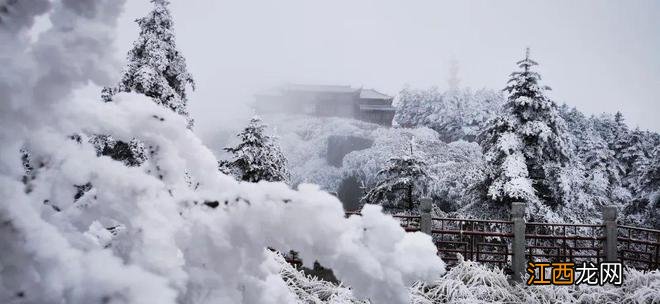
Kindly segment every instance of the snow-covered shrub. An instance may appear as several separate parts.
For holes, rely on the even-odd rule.
[[[127,166],[138,166],[144,163],[147,159],[148,152],[143,143],[136,139],[132,139],[128,142],[120,141],[113,139],[112,136],[106,135],[91,136],[90,141],[95,147],[98,156],[107,156],[115,160],[123,162]]]
[[[111,52],[113,29],[123,1],[80,2],[76,1],[54,1],[51,8],[28,10],[15,16],[12,9],[2,20],[16,26],[0,28],[0,41],[7,42],[8,57],[0,56],[0,103],[0,198],[0,298],[4,302],[57,303],[291,303],[296,299],[264,252],[268,246],[284,251],[294,248],[306,262],[317,260],[330,268],[360,298],[369,298],[376,302],[406,303],[409,296],[407,288],[416,281],[438,279],[444,267],[429,236],[405,233],[394,219],[383,214],[378,206],[367,206],[360,217],[346,218],[338,199],[312,185],[300,185],[296,192],[282,183],[240,183],[218,172],[216,157],[189,128],[186,117],[159,105],[143,95],[121,93],[114,96],[112,102],[71,99],[71,91],[91,82],[100,86],[107,84],[116,67]],[[98,157],[94,146],[86,141],[70,140],[71,134],[106,134],[128,143],[133,137],[159,150],[143,166],[129,167],[108,157]],[[35,16],[49,12],[51,26],[32,42],[28,35]],[[24,186],[23,146],[38,165],[30,179],[30,192]],[[83,184],[93,184],[77,201],[73,199]],[[152,166],[157,166],[163,178],[147,173]]]
[[[528,286],[524,283],[512,283],[500,270],[494,269],[478,263],[464,260],[459,255],[459,262],[440,279],[432,282],[418,282],[410,288],[411,299],[410,304],[461,303],[525,303],[545,304],[568,303],[628,303],[643,304],[660,302],[660,272],[656,270],[651,272],[644,272],[626,268],[624,272],[624,281],[622,286],[607,285],[601,286],[577,285],[558,286],[548,285],[536,285]],[[369,303],[368,301],[356,299],[348,288],[321,281],[305,275],[284,262],[280,257],[279,262],[282,269],[281,273],[288,285],[302,299],[307,299],[302,303]],[[336,302],[324,301],[322,299],[332,299]]]
[[[281,268],[280,275],[292,293],[296,295],[298,302],[306,304],[315,304],[330,303],[328,304],[369,303],[365,300],[357,300],[350,289],[351,288],[321,280],[313,276],[304,274],[301,270],[295,268],[284,260],[283,256],[276,252],[268,252],[271,257]]]

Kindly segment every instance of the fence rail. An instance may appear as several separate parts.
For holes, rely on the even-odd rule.
[[[424,198],[420,205],[420,215],[394,215],[406,231],[420,231],[431,235],[441,257],[451,266],[457,259],[457,254],[461,254],[466,259],[496,265],[512,275],[514,279],[520,280],[528,260],[553,262],[568,261],[578,263],[587,262],[620,261],[626,266],[644,270],[660,269],[660,230],[620,225],[616,224],[616,208],[605,207],[602,224],[542,223],[524,221],[524,203],[516,203],[512,205],[511,220],[489,220],[430,217],[430,200]],[[360,213],[347,213],[348,216]]]
[[[618,228],[617,245],[619,254],[619,259],[628,265],[635,268],[650,269],[656,269],[660,268],[660,231],[651,229],[620,225]]]

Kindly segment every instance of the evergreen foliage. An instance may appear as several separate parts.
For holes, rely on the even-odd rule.
[[[399,157],[394,157],[390,159],[386,167],[379,171],[377,175],[379,179],[378,183],[373,188],[368,191],[362,199],[365,203],[381,205],[386,212],[407,211],[414,211],[419,203],[421,197],[426,195],[430,178],[425,162],[417,158],[413,153],[411,144],[410,155]]]
[[[289,175],[287,167],[287,161],[275,139],[265,134],[266,126],[259,117],[253,117],[247,127],[237,135],[241,141],[236,147],[230,147],[223,149],[233,154],[233,159],[229,161],[219,161],[219,168],[221,172],[235,176],[239,180],[250,182],[267,181],[273,182],[278,181],[288,183],[289,179]]]
[[[102,156],[100,155],[108,156],[115,160],[123,162],[127,166],[139,166],[147,160],[147,152],[143,143],[135,139],[133,139],[127,143],[123,141],[114,139],[112,136],[106,135],[99,135],[91,138],[90,141],[96,149],[97,155]]]
[[[186,85],[190,84],[194,90],[194,81],[191,74],[187,70],[185,59],[176,47],[172,18],[168,8],[169,1],[163,0],[151,0],[155,8],[146,16],[136,20],[140,30],[139,36],[127,56],[128,63],[123,75],[117,87],[113,88],[104,88],[102,96],[104,101],[111,101],[113,95],[119,92],[136,92],[148,96],[156,103],[166,107],[188,119],[190,129],[194,122],[189,116],[187,105],[187,98]]]
[[[488,196],[494,200],[507,203],[519,200],[530,202],[540,202],[552,207],[562,204],[566,193],[562,180],[563,169],[569,160],[569,145],[565,122],[559,114],[557,105],[543,94],[550,87],[540,85],[541,75],[530,69],[538,64],[530,58],[528,48],[525,59],[516,62],[521,70],[512,73],[505,90],[509,94],[501,115],[491,120],[479,135],[478,139],[483,149],[488,166],[487,171]]]
[[[619,112],[613,115],[604,114],[597,116],[586,117],[576,110],[562,107],[560,113],[569,126],[571,140],[574,144],[574,148],[571,153],[571,157],[580,161],[573,170],[582,172],[583,179],[578,190],[584,191],[584,199],[578,204],[584,206],[595,203],[596,207],[607,205],[616,206],[622,211],[623,223],[653,227],[657,227],[657,196],[653,194],[660,190],[660,185],[652,182],[653,178],[646,179],[645,176],[652,176],[654,160],[654,151],[660,144],[660,137],[657,133],[637,130],[630,130],[625,122],[624,116]]]
[[[452,89],[446,92],[440,92],[435,87],[428,90],[421,90],[405,89],[400,92],[395,119],[400,126],[409,128],[426,126],[438,132],[442,141],[449,142],[460,140],[474,141],[479,129],[490,119],[496,115],[503,103],[503,97],[501,93],[484,89],[473,92],[468,89]]]
[[[185,117],[188,123],[188,128],[192,128],[194,122],[188,113],[187,102],[186,85],[190,84],[194,90],[194,82],[186,66],[185,59],[176,48],[172,17],[167,7],[169,2],[165,0],[151,0],[155,8],[146,16],[136,20],[140,30],[138,39],[133,43],[133,47],[127,54],[127,66],[119,83],[116,87],[104,87],[101,98],[105,102],[111,102],[114,95],[120,92],[136,92],[151,98],[154,102],[167,108]],[[99,155],[108,156],[115,160],[122,161],[128,166],[139,166],[147,160],[147,154],[154,151],[146,151],[143,143],[136,139],[126,142],[114,139],[108,135],[97,135],[90,140],[95,146]]]

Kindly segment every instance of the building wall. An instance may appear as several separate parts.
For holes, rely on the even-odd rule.
[[[394,111],[362,111],[361,115],[360,115],[359,119],[365,121],[379,124],[385,126],[391,126],[393,119],[394,115]]]
[[[362,110],[358,118],[364,121],[375,123],[386,126],[391,126],[393,119],[394,115],[394,111],[370,110]],[[360,104],[365,105],[378,106],[391,107],[392,99],[385,100],[383,99],[360,99]]]
[[[317,94],[312,100],[316,104],[317,110],[317,115],[322,116],[334,116],[350,118],[355,118],[357,113],[356,114],[355,100],[356,98],[355,94],[339,93],[325,93],[321,94]]]
[[[313,92],[287,92],[282,96],[256,95],[255,109],[260,113],[283,113],[341,117],[358,119],[387,126],[391,126],[392,120],[394,115],[394,111],[364,111],[359,108],[359,104],[391,106],[392,100],[374,99],[360,99],[359,92],[351,93]]]

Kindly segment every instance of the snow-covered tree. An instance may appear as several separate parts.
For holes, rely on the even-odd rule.
[[[625,169],[625,174],[627,178],[626,182],[634,187],[634,184],[638,178],[644,171],[643,166],[645,166],[648,161],[648,159],[652,157],[653,149],[655,146],[651,137],[648,133],[638,130],[634,130],[629,132],[628,132],[626,136],[617,139],[616,146],[617,150],[615,151],[617,159],[621,162]]]
[[[627,213],[636,214],[641,214],[639,221],[646,224],[651,227],[658,229],[660,225],[660,145],[656,145],[652,153],[652,157],[642,165],[640,171],[642,171],[641,175],[637,184],[636,191],[637,195],[636,202],[628,207]]]
[[[185,59],[176,48],[172,17],[167,7],[169,3],[167,0],[151,0],[155,8],[146,16],[136,20],[140,29],[139,36],[127,56],[127,66],[118,85],[114,87],[105,87],[102,92],[102,101],[111,102],[116,94],[122,92],[134,92],[148,96],[156,103],[163,106],[185,117],[188,123],[188,128],[192,128],[194,120],[189,116],[187,105],[186,85],[190,84],[194,90],[194,82],[191,75],[187,71]],[[148,154],[153,154],[153,150],[147,151],[144,144],[135,138],[127,142],[115,139],[109,135],[99,135],[92,137],[91,141],[97,149],[97,153],[123,162],[129,166],[138,166],[145,162]]]
[[[653,133],[636,130],[631,133],[629,146],[624,146],[622,152],[622,157],[629,169],[626,173],[625,181],[627,188],[634,195],[625,207],[624,214],[629,222],[641,224],[656,228],[660,227],[660,221],[657,220],[660,214],[660,145]]]
[[[236,147],[229,147],[224,150],[233,154],[233,159],[228,161],[226,160],[219,162],[220,171],[234,175],[237,179],[250,182],[267,181],[281,181],[288,183],[289,179],[289,175],[287,167],[287,161],[275,139],[265,134],[266,125],[262,122],[260,118],[255,116],[250,121],[249,125],[241,132],[237,135],[241,141]]]
[[[391,158],[385,168],[378,172],[377,177],[380,178],[377,184],[366,193],[362,200],[364,203],[381,205],[386,212],[408,211],[412,211],[419,202],[420,198],[426,195],[429,186],[430,176],[428,172],[426,163],[413,154],[413,147],[411,142],[409,155]]]
[[[396,122],[401,126],[410,128],[425,126],[437,131],[440,135],[440,139],[446,142],[450,142],[462,139],[473,142],[478,132],[484,123],[496,115],[503,103],[503,97],[501,93],[483,89],[474,92],[469,89],[454,89],[444,92],[439,92],[436,87],[426,90],[419,90],[405,89],[400,92],[395,117]]]
[[[111,101],[114,94],[118,92],[136,92],[150,97],[154,102],[167,108],[185,117],[188,121],[189,129],[194,124],[188,113],[186,85],[190,84],[194,90],[194,82],[192,76],[187,70],[185,59],[176,48],[172,17],[168,8],[169,0],[151,0],[155,7],[147,16],[135,20],[140,28],[139,36],[127,56],[128,64],[117,87],[113,88],[104,88],[103,97],[104,101]]]
[[[479,135],[479,141],[482,146],[488,166],[487,171],[488,196],[494,200],[508,203],[519,200],[528,201],[539,201],[552,206],[562,203],[563,189],[561,177],[563,168],[568,161],[569,146],[565,123],[559,114],[557,105],[544,95],[544,91],[551,89],[540,84],[541,76],[530,69],[538,64],[529,57],[529,48],[527,50],[525,58],[517,63],[521,70],[512,73],[507,85],[508,98],[501,115],[491,120]]]
[[[407,233],[375,206],[366,206],[361,217],[345,218],[340,201],[312,185],[301,185],[296,191],[281,183],[240,183],[217,172],[215,157],[196,135],[185,128],[179,115],[154,103],[142,94],[119,94],[113,102],[91,104],[87,101],[71,97],[75,89],[110,77],[113,29],[126,1],[40,1],[46,9],[34,13],[35,1],[12,1],[8,15],[0,3],[1,23],[25,27],[18,35],[7,35],[5,27],[0,26],[3,48],[3,67],[0,71],[0,87],[12,90],[0,90],[0,195],[0,298],[2,303],[213,303],[295,303],[299,300],[279,277],[279,270],[262,249],[271,246],[277,249],[295,248],[306,260],[316,259],[333,270],[356,295],[378,303],[409,303],[408,287],[415,282],[439,279],[445,268],[429,237]],[[159,180],[142,168],[128,167],[119,162],[97,157],[88,140],[69,139],[73,133],[109,134],[128,141],[134,137],[158,148],[158,154],[150,157],[148,164],[157,163],[164,172],[177,172]],[[30,167],[39,171],[30,191],[21,191],[23,170],[21,147],[27,147],[32,161]],[[35,17],[50,19],[51,25],[32,40],[27,38]],[[199,184],[198,191],[190,191],[182,172],[188,172]],[[74,202],[78,189],[87,193]],[[329,245],[320,250],[318,239]],[[272,204],[286,199],[287,204]],[[29,10],[11,11],[13,7]]]

